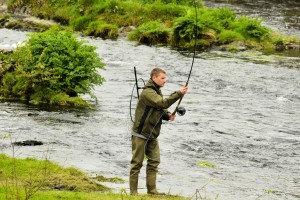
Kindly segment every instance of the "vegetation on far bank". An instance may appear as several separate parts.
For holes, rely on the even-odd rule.
[[[50,28],[54,25],[40,25],[40,33],[31,34],[30,39],[10,55],[0,54],[0,99],[19,99],[28,103],[38,105],[42,104],[53,105],[83,107],[89,107],[88,103],[79,96],[89,94],[92,98],[96,98],[92,92],[93,86],[102,84],[105,79],[97,73],[97,69],[103,69],[104,65],[98,55],[94,52],[95,48],[78,41],[76,37],[71,34],[75,31],[80,32],[86,35],[104,38],[115,39],[125,32],[128,39],[146,44],[164,45],[180,49],[191,50],[197,43],[196,50],[202,50],[216,46],[221,46],[229,51],[239,51],[249,49],[265,51],[284,50],[288,45],[297,43],[300,48],[299,38],[292,36],[283,36],[262,25],[262,20],[256,18],[252,19],[244,16],[238,16],[232,11],[227,8],[214,9],[205,7],[200,0],[196,0],[197,4],[195,8],[192,0],[51,0],[9,0],[7,4],[9,12],[26,12],[42,19],[50,19],[60,23],[59,27]],[[12,27],[24,26],[14,21],[10,21],[10,14],[0,15],[0,25],[7,24]],[[36,23],[32,25],[38,30]]]
[[[0,154],[0,199],[12,199],[25,200],[29,199],[34,200],[57,200],[55,199],[84,200],[88,199],[90,200],[103,199],[107,200],[124,199],[138,200],[142,199],[146,200],[158,199],[183,200],[187,198],[176,196],[158,196],[160,197],[145,195],[131,196],[124,191],[120,191],[120,193],[111,193],[111,190],[98,182],[102,180],[106,182],[110,181],[123,180],[119,178],[106,178],[101,176],[101,180],[92,178],[76,168],[70,167],[65,168],[46,159],[44,160],[39,160],[32,158],[21,159],[19,158],[10,157],[4,154]]]
[[[200,0],[196,0],[197,4],[197,21],[193,4],[194,0],[67,0],[63,1],[59,0],[9,0],[8,5],[9,11],[13,12],[17,10],[24,9],[30,10],[31,15],[44,19],[50,19],[54,20],[62,25],[71,27],[75,31],[79,31],[87,35],[97,37],[115,39],[120,35],[120,29],[124,32],[129,32],[128,39],[140,42],[146,44],[160,44],[182,49],[193,49],[195,42],[195,31],[197,28],[197,49],[201,50],[209,48],[215,45],[228,45],[228,50],[239,50],[237,43],[242,44],[243,48],[260,50],[273,49],[281,50],[286,44],[299,43],[299,38],[295,37],[288,37],[281,35],[262,25],[262,20],[255,18],[253,19],[243,16],[238,17],[235,13],[227,8],[220,8],[214,9],[205,7]]]

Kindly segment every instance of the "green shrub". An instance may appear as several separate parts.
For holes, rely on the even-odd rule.
[[[134,40],[145,44],[166,44],[168,41],[169,36],[170,32],[167,28],[165,28],[163,24],[159,22],[155,21],[151,21],[143,24],[129,34],[128,37],[130,40]]]
[[[104,79],[98,74],[97,69],[102,69],[104,65],[98,56],[94,51],[96,48],[85,44],[85,41],[78,41],[76,36],[68,31],[61,31],[55,27],[42,33],[36,33],[30,34],[30,38],[25,42],[23,46],[18,47],[12,56],[16,67],[15,72],[15,83],[12,89],[13,94],[34,104],[46,103],[50,104],[69,105],[75,105],[73,97],[77,97],[81,94],[91,94],[93,97],[92,90],[94,85],[103,83]]]
[[[177,44],[178,43],[181,41],[186,42],[192,41],[190,40],[194,39],[195,33],[195,29],[196,25],[194,21],[191,17],[180,17],[175,20],[173,27],[173,38]]]
[[[172,20],[175,17],[179,17],[186,14],[186,8],[181,6],[170,4],[163,4],[155,3],[143,7],[142,15],[144,15],[147,20],[155,20],[159,19],[162,21],[168,20]]]
[[[106,1],[104,0],[78,0],[79,5],[81,5],[85,7],[91,7],[95,5],[102,4]]]
[[[12,89],[15,84],[16,80],[16,78],[13,72],[7,72],[2,78],[1,88],[1,92],[4,96],[8,96],[12,94],[11,93]]]
[[[180,17],[175,20],[173,26],[173,38],[175,45],[184,46],[188,46],[184,43],[188,43],[193,44],[195,39],[196,31],[197,28],[197,39],[206,38],[214,42],[216,37],[215,34],[211,35],[212,31],[210,30],[214,30],[215,33],[223,29],[222,28],[218,23],[215,23],[216,19],[215,21],[214,15],[211,14],[208,9],[198,9],[197,14],[197,22],[196,19],[196,13],[194,13],[191,9],[184,17]],[[207,42],[210,43],[210,41]]]
[[[83,16],[79,17],[72,21],[70,23],[74,30],[77,31],[85,30],[89,23],[90,22],[92,21],[92,17],[90,16]]]
[[[63,6],[58,6],[55,10],[53,14],[50,18],[63,25],[69,25],[71,21],[73,21],[77,18],[81,16],[81,12],[83,12],[83,10],[77,5],[65,5]]]
[[[258,18],[250,19],[244,16],[242,16],[232,24],[232,29],[240,33],[247,39],[255,39],[259,41],[263,41],[269,39],[271,30],[268,28],[261,25],[262,20],[256,19]]]
[[[122,5],[120,1],[118,0],[110,0],[108,1],[107,2],[107,8],[106,12],[110,13],[114,13],[123,14],[124,12],[125,11],[121,8],[124,8],[120,5]]]
[[[114,39],[118,37],[119,33],[118,32],[118,28],[117,26],[112,24],[108,24],[102,21],[92,21],[88,26],[86,31],[85,32],[87,35],[92,36],[104,38]]]
[[[221,32],[218,36],[218,41],[222,44],[226,44],[236,41],[243,41],[244,39],[244,38],[241,34],[231,30],[225,30]]]
[[[103,13],[107,10],[108,10],[109,5],[107,4],[109,3],[103,2],[104,3],[94,5],[94,6],[88,8],[90,9],[86,12],[89,14],[94,15],[92,16],[97,16]]]
[[[182,5],[193,6],[194,4],[194,0],[139,0],[139,2],[150,4],[156,3],[169,4],[175,4]],[[196,4],[198,7],[203,6],[202,1],[203,0],[196,0]]]
[[[295,43],[299,43],[300,41],[300,39],[295,36],[284,36],[280,34],[276,33],[278,34],[272,34],[272,38],[273,44],[277,45],[277,46],[290,44]]]
[[[9,14],[2,14],[4,15],[0,15],[0,19],[11,19],[11,15]]]
[[[207,14],[211,15],[214,20],[214,23],[217,23],[219,27],[223,27],[220,29],[229,29],[230,26],[232,22],[234,22],[236,18],[236,14],[232,11],[227,8],[220,8],[216,9],[210,9],[208,13],[207,11]]]

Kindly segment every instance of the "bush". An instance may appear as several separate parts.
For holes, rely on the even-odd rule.
[[[214,23],[217,23],[219,27],[223,27],[220,29],[229,29],[232,22],[234,22],[236,19],[236,14],[232,11],[227,8],[219,8],[217,9],[212,9],[208,12],[207,13],[212,16],[213,20],[214,18]]]
[[[222,31],[218,36],[218,39],[221,44],[226,44],[236,41],[243,41],[244,39],[244,38],[241,34],[231,30],[226,30]]]
[[[86,29],[87,25],[92,21],[92,18],[89,16],[82,16],[77,18],[74,20],[70,22],[72,23],[70,23],[72,27],[73,27],[75,31],[80,31]]]
[[[195,28],[196,24],[195,24],[193,19],[189,17],[180,17],[175,20],[173,27],[173,37],[176,43],[178,43],[183,40],[184,42],[188,42],[194,39],[195,33]]]
[[[175,4],[182,5],[193,6],[194,4],[194,0],[139,0],[140,2],[145,3],[152,4],[158,2],[158,3],[169,4]],[[203,0],[196,0],[196,4],[199,8],[199,6],[203,6],[202,1]]]
[[[104,38],[115,39],[117,38],[119,34],[117,26],[112,24],[108,24],[102,21],[92,21],[88,26],[86,31],[85,32],[87,35],[92,36]]]
[[[168,29],[164,27],[164,25],[159,22],[155,21],[151,21],[143,24],[140,26],[135,30],[128,35],[128,37],[130,40],[134,40],[145,44],[166,44],[168,41],[169,35],[170,33]]]
[[[25,42],[23,46],[17,48],[12,57],[15,64],[15,71],[13,72],[15,76],[15,81],[8,77],[14,84],[12,88],[13,95],[17,96],[32,103],[37,104],[43,103],[65,105],[74,105],[72,97],[78,97],[79,94],[89,94],[93,97],[92,90],[94,85],[103,83],[104,79],[98,74],[97,69],[102,69],[104,65],[98,55],[94,52],[95,47],[86,45],[84,41],[78,41],[76,36],[68,31],[61,31],[55,27],[43,33],[35,33],[31,34],[29,40]],[[6,84],[10,87],[12,85]]]
[[[270,38],[270,33],[272,31],[268,28],[261,25],[262,20],[256,19],[258,18],[250,19],[244,16],[242,16],[232,24],[233,28],[232,26],[233,30],[234,30],[240,33],[247,39],[255,39],[258,41],[262,41],[266,40]]]
[[[165,4],[153,3],[155,4],[148,5],[144,7],[143,11],[143,15],[145,15],[147,20],[155,20],[159,19],[162,21],[168,20],[172,20],[175,17],[179,17],[186,14],[186,10],[184,7],[176,5],[170,4]]]
[[[212,14],[209,9],[197,9],[197,22],[196,19],[196,14],[191,9],[184,17],[180,17],[175,20],[173,26],[173,37],[174,45],[186,48],[190,48],[194,46],[196,33],[197,28],[197,39],[199,42],[200,46],[209,46],[216,41],[216,36],[217,32],[220,32],[223,28],[219,24],[215,22],[216,20],[214,16],[217,13]],[[203,39],[207,40],[206,43]]]

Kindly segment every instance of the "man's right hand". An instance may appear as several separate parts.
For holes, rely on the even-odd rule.
[[[186,94],[187,90],[188,90],[188,86],[186,85],[184,86],[180,89],[180,90],[182,94]]]

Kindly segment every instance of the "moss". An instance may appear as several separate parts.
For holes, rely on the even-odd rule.
[[[217,167],[217,165],[207,161],[199,161],[197,164],[197,166],[202,167],[206,167],[213,168]]]

